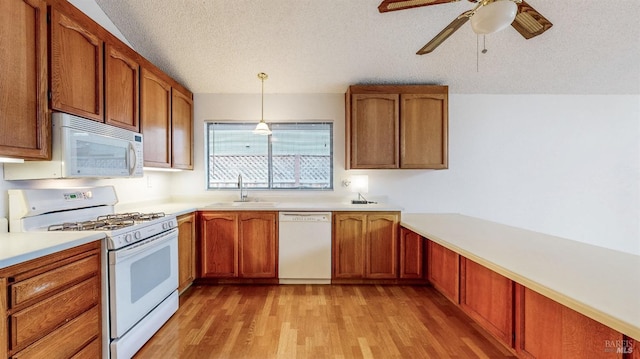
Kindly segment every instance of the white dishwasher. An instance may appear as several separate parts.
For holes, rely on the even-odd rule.
[[[279,284],[331,284],[331,212],[279,212]]]

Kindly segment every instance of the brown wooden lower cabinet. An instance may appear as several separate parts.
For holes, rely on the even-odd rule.
[[[277,254],[277,213],[273,212],[242,212],[239,216],[239,276],[242,278],[277,278],[278,274],[277,267],[278,263]]]
[[[401,279],[424,279],[424,240],[422,236],[406,228],[401,227],[400,232],[400,271],[399,275]]]
[[[4,357],[19,358],[33,358],[52,357],[52,352],[58,357],[83,357],[85,352],[95,358],[101,357],[101,337],[102,333],[101,316],[101,242],[97,241],[5,268],[0,271],[0,355]]]
[[[199,213],[201,242],[200,257],[200,277],[205,278],[248,278],[277,279],[278,275],[277,266],[277,212],[253,211],[211,212],[207,211]]]
[[[436,243],[427,239],[427,276],[430,283],[444,296],[457,303],[473,320],[498,339],[508,348],[522,358],[552,359],[557,358],[608,358],[639,359],[640,346],[638,342],[605,325],[513,281]]]
[[[516,310],[516,350],[519,356],[526,358],[579,358],[583,359],[616,358],[623,358],[622,344],[624,343],[622,334],[602,324],[521,285],[516,285]]]
[[[514,335],[514,282],[503,276],[466,258],[460,257],[460,307],[472,318],[502,342],[509,347],[513,347]]]
[[[428,239],[427,244],[427,279],[432,285],[446,297],[455,303],[459,303],[459,266],[460,256],[456,253]]]
[[[179,283],[178,290],[181,293],[192,284],[195,278],[196,264],[195,266],[196,254],[196,246],[195,242],[196,236],[195,213],[190,213],[184,215],[178,216],[178,255]]]
[[[397,254],[398,242],[399,212],[334,212],[332,232],[333,270],[332,278],[334,282],[344,279],[348,281],[353,280],[394,280],[398,278],[398,261]]]

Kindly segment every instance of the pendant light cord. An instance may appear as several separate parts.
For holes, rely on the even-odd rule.
[[[261,88],[261,121],[259,122],[264,122],[264,80],[268,78],[268,74],[262,72],[258,74],[258,76],[261,80],[262,83]]]

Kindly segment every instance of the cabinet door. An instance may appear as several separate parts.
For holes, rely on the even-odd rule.
[[[424,251],[423,238],[418,234],[401,226],[400,233],[400,278],[405,279],[420,279],[424,278],[424,267],[423,262]]]
[[[142,67],[141,75],[140,114],[141,119],[140,127],[144,137],[144,165],[152,167],[171,167],[171,87],[167,80]]]
[[[459,255],[456,253],[432,241],[427,241],[428,246],[427,251],[428,255],[427,266],[427,274],[429,282],[446,297],[455,303],[459,303]]]
[[[333,278],[364,278],[365,272],[365,244],[366,222],[366,215],[355,213],[335,213],[333,217],[333,234],[332,238],[333,262]]]
[[[123,51],[116,48],[110,44],[106,44],[105,49],[106,52],[105,57],[105,87],[106,95],[105,122],[109,124],[137,132],[139,132],[139,66],[130,51]]]
[[[514,325],[513,327],[514,285],[513,281],[485,267],[465,258],[461,258],[460,267],[461,274],[460,285],[460,304],[463,310],[472,318],[509,347],[513,347]]]
[[[277,240],[276,213],[270,212],[241,212],[239,216],[239,251],[240,255],[239,266],[239,276],[243,278],[277,278]]]
[[[392,279],[397,278],[398,256],[397,257],[398,237],[398,215],[385,213],[387,214],[368,214],[366,225],[366,239],[365,243],[366,249],[366,277],[374,279]]]
[[[201,235],[201,276],[206,278],[231,277],[238,277],[238,217],[237,213],[219,213],[203,212],[200,217]]]
[[[528,358],[623,358],[622,351],[618,351],[623,341],[622,334],[604,325],[523,286],[517,285],[516,324],[516,349],[520,357]]]
[[[193,101],[190,96],[184,94],[175,88],[172,88],[172,129],[171,131],[172,141],[171,145],[172,149],[172,167],[182,169],[193,169]]]
[[[351,116],[347,131],[351,147],[347,149],[351,155],[349,166],[353,169],[372,169],[395,168],[399,167],[398,141],[399,137],[399,94],[351,94]]]
[[[0,4],[0,38],[2,42],[0,49],[0,62],[3,68],[0,78],[0,156],[4,156],[35,159],[46,159],[50,157],[50,126],[47,114],[47,41],[46,18],[46,3],[41,0],[2,0]]]
[[[103,118],[103,41],[88,29],[60,12],[52,9],[51,16],[51,108],[102,122]]]
[[[192,283],[195,278],[195,214],[189,214],[178,217],[178,228],[179,232],[178,243],[179,271],[179,292],[183,291]]]
[[[401,94],[400,99],[400,126],[401,130],[400,141],[400,168],[437,169],[447,168],[447,145],[448,103],[447,94]]]

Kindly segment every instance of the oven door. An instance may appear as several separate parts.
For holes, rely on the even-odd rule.
[[[178,232],[175,228],[171,230],[124,248],[109,252],[110,333],[112,338],[120,338],[139,321],[173,292],[178,288],[178,255],[177,244]]]

